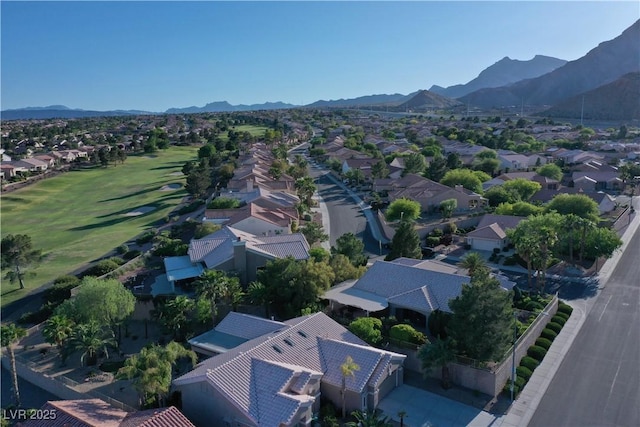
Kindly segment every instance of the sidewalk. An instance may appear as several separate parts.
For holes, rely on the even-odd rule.
[[[594,301],[599,297],[599,293],[590,299],[590,304],[585,304],[585,300],[567,301],[574,309],[571,316],[550,348],[543,361],[534,371],[532,376],[502,421],[501,427],[519,427],[528,425],[554,376],[584,323]],[[606,261],[599,273],[600,289],[604,288],[607,282],[629,242],[640,225],[640,216],[636,212],[635,217],[622,236],[623,244],[622,248]],[[635,206],[640,203],[640,198],[635,197],[633,202]]]

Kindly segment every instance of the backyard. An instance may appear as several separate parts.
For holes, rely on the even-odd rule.
[[[2,196],[2,238],[8,234],[26,234],[31,236],[34,248],[42,249],[44,260],[33,271],[37,276],[25,279],[25,290],[19,290],[17,285],[3,279],[1,287],[3,306],[24,296],[30,291],[60,276],[71,272],[94,260],[103,256],[145,230],[159,224],[187,194],[184,188],[184,179],[180,171],[185,162],[195,158],[197,147],[173,147],[150,155],[130,155],[122,165],[71,171]]]

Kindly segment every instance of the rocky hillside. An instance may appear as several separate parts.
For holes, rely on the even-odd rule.
[[[532,106],[554,105],[566,99],[597,88],[614,81],[626,74],[632,72],[640,71],[640,19],[619,36],[612,40],[602,43],[584,56],[540,77],[518,82],[506,87],[491,89],[483,89],[469,94],[461,98],[464,103],[483,108],[501,107],[524,104]]]
[[[495,63],[481,72],[476,78],[465,84],[456,85],[445,88],[434,85],[429,90],[444,96],[452,98],[458,98],[480,89],[502,87],[523,80],[538,77],[554,70],[566,64],[566,60],[541,55],[537,55],[528,61],[514,60],[506,57]]]

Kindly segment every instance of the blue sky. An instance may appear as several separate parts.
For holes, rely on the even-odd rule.
[[[232,104],[248,104],[280,101],[304,105],[320,99],[336,99],[383,93],[409,93],[436,84],[444,86],[467,82],[504,56],[525,61],[538,54],[575,61],[602,42],[614,38],[640,18],[640,5],[637,1],[569,2],[536,1],[468,2],[150,2],[1,2],[1,109],[58,104],[85,109],[136,109],[156,111],[226,100]]]

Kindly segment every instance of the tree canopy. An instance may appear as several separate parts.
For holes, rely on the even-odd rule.
[[[527,180],[523,178],[515,178],[517,179],[510,180],[501,185],[507,192],[513,191],[519,196],[519,200],[524,201],[528,200],[537,192],[541,189],[541,185],[537,182]]]
[[[331,254],[340,254],[345,255],[354,266],[359,266],[366,265],[367,261],[367,257],[364,254],[364,245],[363,241],[350,232],[344,234],[337,239],[335,247],[331,247]]]
[[[458,352],[479,361],[496,361],[500,359],[508,348],[511,342],[513,329],[512,292],[503,290],[497,280],[487,275],[463,287],[461,295],[450,301],[449,305],[453,313],[448,325],[449,336],[455,341]]]
[[[17,281],[20,285],[20,289],[24,289],[24,279],[29,273],[26,269],[30,266],[40,261],[42,258],[41,250],[33,248],[31,237],[24,234],[16,234],[18,235],[9,234],[2,239],[1,243],[0,252],[1,266],[3,270],[9,270],[4,277],[12,283]]]
[[[553,163],[549,163],[540,167],[537,171],[539,175],[553,179],[559,181],[561,180],[563,175],[562,170],[559,166]]]
[[[482,193],[482,183],[481,181],[474,172],[468,169],[456,169],[454,170],[449,170],[440,181],[441,184],[451,187],[455,187],[455,185],[461,185],[467,189],[478,193]]]
[[[403,219],[414,220],[419,217],[421,210],[421,206],[419,202],[406,198],[401,198],[393,201],[388,207],[385,213],[386,221],[395,221]]]
[[[546,205],[546,212],[550,212],[555,211],[562,215],[573,214],[583,218],[597,222],[599,219],[599,210],[598,205],[594,200],[583,194],[558,194]]]
[[[385,258],[388,261],[403,257],[418,259],[422,259],[422,253],[420,245],[420,238],[414,227],[413,222],[407,220],[403,220],[398,227],[391,243],[391,250]]]

